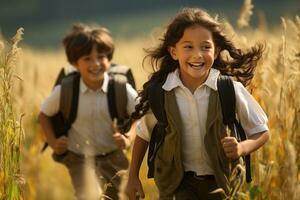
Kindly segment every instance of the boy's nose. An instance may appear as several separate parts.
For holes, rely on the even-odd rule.
[[[95,66],[101,66],[101,61],[99,60],[95,60],[94,63]]]

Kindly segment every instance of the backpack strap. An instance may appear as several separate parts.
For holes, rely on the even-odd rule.
[[[54,84],[53,88],[56,86],[61,84],[63,78],[67,76],[65,72],[65,69],[62,67],[58,75]]]
[[[72,124],[75,120],[77,115],[78,102],[79,96],[79,90],[80,76],[78,72],[75,72],[70,74],[63,79],[61,83],[61,87],[60,106],[60,111],[69,129]]]
[[[136,86],[134,78],[132,73],[131,68],[125,65],[122,65],[112,64],[109,69],[108,71],[109,75],[113,75],[118,74],[124,75],[127,79],[127,81],[135,90],[136,88]]]
[[[61,88],[59,112],[55,115],[50,117],[50,119],[54,133],[57,138],[63,135],[67,135],[67,133],[75,119],[76,119],[78,103],[79,93],[79,83],[80,77],[79,73],[75,72],[72,73],[67,75],[65,73],[64,68],[62,68],[57,78],[54,86],[59,85],[61,85]],[[46,143],[45,143],[41,151],[42,152],[47,148],[48,144]]]
[[[240,123],[236,118],[236,103],[235,92],[232,79],[228,76],[222,75],[220,75],[217,82],[218,91],[221,104],[224,125],[227,125],[234,134],[238,141],[242,141],[247,139],[246,135]],[[246,169],[246,182],[249,182],[248,183],[252,181],[251,175],[251,171],[250,154],[247,155],[243,157],[245,161]]]
[[[127,80],[125,76],[120,74],[113,74],[115,75],[110,75],[108,86],[107,99],[109,111],[112,121],[117,120],[117,128],[120,133],[125,133],[129,131],[130,127],[130,123],[129,116],[127,110],[127,90],[126,86]]]
[[[165,135],[165,129],[168,125],[167,118],[165,111],[164,102],[165,102],[164,97],[164,91],[162,87],[162,83],[154,83],[148,87],[148,98],[150,107],[157,121],[156,125],[154,126],[149,144],[148,157],[147,161],[148,163],[148,178],[153,178],[154,176],[154,162],[156,155],[157,152],[161,144],[163,143]]]

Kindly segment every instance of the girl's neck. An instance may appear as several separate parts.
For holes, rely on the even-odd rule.
[[[193,95],[195,91],[199,86],[200,86],[207,80],[208,76],[208,75],[202,78],[195,78],[190,76],[186,77],[185,77],[180,74],[179,75],[181,80],[184,86],[188,88]]]

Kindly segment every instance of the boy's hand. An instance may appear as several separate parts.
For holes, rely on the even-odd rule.
[[[237,141],[235,137],[224,137],[221,141],[221,143],[223,147],[225,153],[228,158],[234,159],[238,159],[243,153],[243,148],[242,144]]]
[[[113,136],[113,138],[115,142],[119,149],[123,150],[124,149],[128,148],[130,145],[130,139],[124,135],[118,132],[116,132]]]
[[[145,196],[141,182],[139,178],[137,177],[129,177],[128,183],[127,183],[125,191],[126,194],[129,199],[130,200],[138,200],[140,198],[144,198]]]
[[[57,138],[54,143],[53,145],[53,149],[55,153],[59,155],[60,154],[62,154],[66,152],[67,148],[67,144],[68,138],[66,136],[62,136],[58,138]]]

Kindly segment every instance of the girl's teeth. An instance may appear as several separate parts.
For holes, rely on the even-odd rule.
[[[202,64],[190,64],[191,67],[202,67],[204,65]]]

